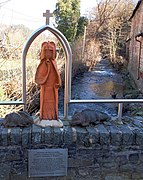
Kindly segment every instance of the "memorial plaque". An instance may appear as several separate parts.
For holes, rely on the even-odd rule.
[[[67,168],[68,150],[66,149],[34,149],[28,151],[28,173],[29,177],[38,177],[55,176],[66,176],[67,174]]]

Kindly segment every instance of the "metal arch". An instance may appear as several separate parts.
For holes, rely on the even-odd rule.
[[[23,91],[22,98],[24,105],[24,110],[26,110],[26,64],[25,66],[26,57],[28,50],[31,44],[37,36],[47,29],[56,36],[61,43],[64,49],[66,56],[65,80],[65,89],[64,106],[64,118],[67,118],[68,116],[68,104],[71,98],[71,78],[72,60],[72,52],[69,44],[67,40],[63,34],[58,30],[49,26],[50,25],[46,25],[41,27],[32,33],[32,34],[28,39],[24,46],[22,53],[22,83]]]

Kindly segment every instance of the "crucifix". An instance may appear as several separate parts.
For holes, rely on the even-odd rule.
[[[46,17],[46,26],[48,24],[49,25],[50,16],[51,18],[53,15],[53,13],[50,13],[50,10],[46,10],[46,13],[43,13],[43,17]]]

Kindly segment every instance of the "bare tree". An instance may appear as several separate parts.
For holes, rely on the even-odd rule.
[[[124,56],[125,42],[128,35],[130,31],[130,22],[128,21],[132,13],[134,4],[133,4],[132,0],[125,0],[127,1],[121,0],[99,0],[101,1],[95,0],[97,1],[97,5],[93,10],[91,13],[92,20],[89,24],[88,31],[89,36],[95,37],[95,39],[99,41],[101,45],[101,51],[102,53],[110,58],[111,62],[115,63],[119,60],[117,60],[117,56]]]

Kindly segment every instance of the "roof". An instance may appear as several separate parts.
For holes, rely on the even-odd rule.
[[[135,8],[131,17],[129,18],[132,19],[133,18],[140,6],[143,1],[143,0],[139,0]]]

